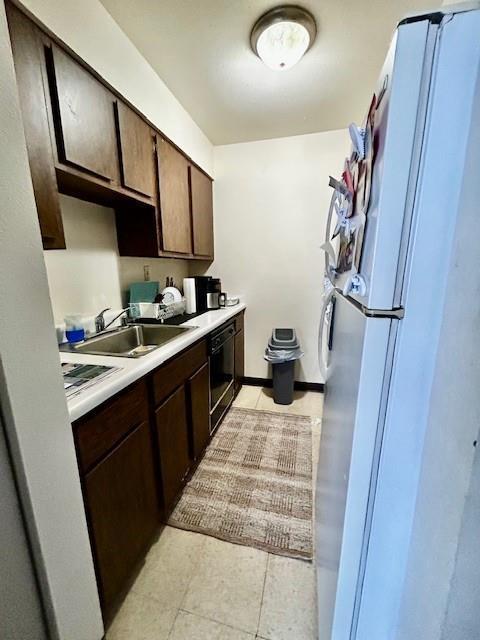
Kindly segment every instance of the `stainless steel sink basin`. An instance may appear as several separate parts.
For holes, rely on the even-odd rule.
[[[79,344],[61,346],[61,351],[95,355],[102,355],[137,358],[147,354],[196,327],[186,327],[163,325],[142,325],[138,324],[115,330],[91,338]]]

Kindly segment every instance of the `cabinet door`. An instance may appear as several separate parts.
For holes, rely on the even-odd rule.
[[[209,365],[207,362],[203,367],[196,372],[189,380],[189,389],[191,420],[191,436],[193,459],[196,460],[202,455],[208,443],[210,437],[209,390]]]
[[[17,81],[31,175],[44,249],[65,249],[65,243],[51,141],[43,80],[45,69],[45,57],[41,46],[38,29],[26,16],[10,3],[6,3],[6,7]]]
[[[165,515],[168,515],[183,485],[183,481],[190,467],[190,462],[188,442],[188,433],[185,386],[180,386],[156,411],[156,427],[158,442],[158,448],[160,461],[161,477]]]
[[[192,248],[188,172],[189,165],[187,159],[165,140],[158,138],[157,146],[158,162],[161,220],[163,243],[163,251],[184,254],[191,254]]]
[[[214,258],[213,212],[212,185],[211,180],[204,174],[195,167],[191,166],[190,172],[191,205],[192,213],[193,235],[193,253],[198,256]]]
[[[122,181],[123,186],[153,198],[155,194],[155,175],[153,136],[151,129],[142,118],[125,104],[118,102],[117,106],[120,154]]]
[[[54,83],[52,97],[56,102],[57,143],[60,160],[74,165],[109,181],[118,181],[118,163],[116,147],[116,138],[113,97],[103,85],[69,56],[57,47],[53,46],[52,53],[54,72]]]
[[[242,385],[244,374],[244,331],[242,328],[235,336],[235,362],[234,369],[235,373],[234,377],[235,395],[239,392]]]
[[[84,483],[85,499],[93,543],[103,611],[108,611],[127,583],[132,571],[150,543],[158,524],[159,519],[150,431],[148,423],[144,422],[128,436],[102,461],[86,475]]]

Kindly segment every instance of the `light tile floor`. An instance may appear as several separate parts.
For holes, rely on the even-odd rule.
[[[106,640],[275,640],[317,640],[317,625],[315,573],[314,564],[270,554],[256,549],[232,544],[196,533],[166,527],[148,553],[145,563],[108,632]],[[271,390],[258,387],[244,386],[233,405],[240,407],[306,415],[318,418],[313,425],[313,453],[314,471],[318,461],[323,395],[313,392],[295,392],[293,404],[288,406],[274,405]]]

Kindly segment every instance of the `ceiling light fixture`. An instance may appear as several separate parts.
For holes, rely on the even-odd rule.
[[[301,7],[290,5],[284,5],[273,9],[261,16],[252,29],[250,40],[253,51],[269,68],[276,70],[285,70],[294,66],[303,56],[313,44],[317,31],[315,19],[310,13]]]

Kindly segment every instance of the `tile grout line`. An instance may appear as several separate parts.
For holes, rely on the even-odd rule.
[[[258,404],[259,404],[262,391],[262,387],[260,387],[258,392],[257,399],[253,408],[256,409],[258,408]]]
[[[182,609],[182,606],[186,598],[189,589],[192,582],[198,571],[201,562],[201,558],[199,553],[198,559],[195,563],[191,574],[189,579],[187,583],[179,605],[179,610]],[[195,532],[194,534],[202,536],[204,538],[202,546],[200,551],[203,551],[203,547],[207,544],[207,540],[209,537],[204,534]]]
[[[267,559],[264,578],[262,589],[262,594],[261,594],[259,614],[257,623],[257,627],[255,635],[258,635],[260,628],[261,617],[262,615],[264,597],[267,578],[268,571],[269,567],[271,553],[267,553]]]
[[[197,571],[198,571],[201,559],[199,554],[198,560],[195,564],[189,580],[188,580],[186,585],[179,605],[174,620],[167,637],[167,640],[171,638],[174,627],[178,617],[180,611],[183,611],[182,606],[186,598],[187,593],[193,579]],[[207,537],[203,534],[196,534],[204,537],[203,543],[201,549],[202,550],[207,541]]]
[[[177,610],[171,626],[166,637],[166,640],[170,639],[176,622],[180,611],[183,610],[182,605],[186,597],[187,592],[195,573],[197,570],[200,563],[200,557],[195,564],[195,566],[191,576],[187,583],[183,593],[182,598],[178,607],[170,607]],[[134,586],[129,590],[132,592],[138,597],[145,600],[149,601],[158,605],[160,604],[159,600],[153,596],[144,594],[139,592],[135,590]],[[201,536],[206,539],[208,537],[203,534],[195,534]],[[205,544],[207,540],[203,540],[203,544]]]
[[[223,621],[199,613],[185,608],[184,603],[188,589],[188,586],[179,607],[179,611],[182,611],[191,615],[197,616],[204,619],[219,625],[222,625],[249,635],[254,639],[256,635],[256,631],[247,630],[246,628],[242,627],[234,626]],[[265,585],[268,562],[270,554],[267,552],[262,551],[267,557],[265,569],[265,573],[262,588],[262,595],[260,601],[260,612],[263,599],[263,592]],[[206,539],[211,537],[203,534],[198,535],[203,535]],[[193,581],[193,574],[188,585]],[[229,545],[233,543],[224,542]],[[258,621],[257,626],[258,628]]]
[[[221,626],[227,627],[227,628],[247,634],[255,638],[256,632],[247,631],[243,628],[237,627],[227,623],[218,621],[218,620],[196,612],[193,612],[187,609],[180,607],[178,612],[186,613],[186,614],[194,616]]]
[[[171,636],[172,638],[172,633],[175,626],[175,624],[178,618],[179,613],[181,609],[177,607],[177,611],[171,626],[167,636],[166,640],[170,640]]]

